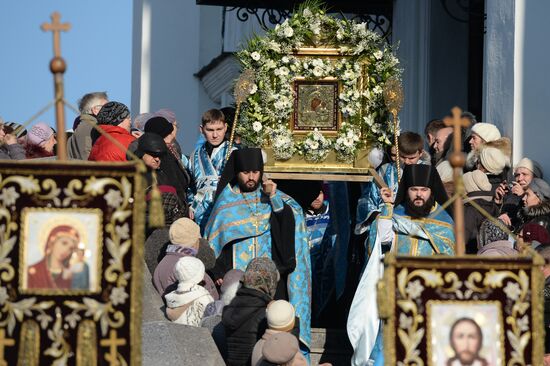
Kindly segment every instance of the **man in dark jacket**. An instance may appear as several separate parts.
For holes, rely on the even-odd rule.
[[[68,157],[74,159],[87,160],[92,148],[92,137],[91,137],[93,126],[97,124],[96,116],[104,105],[108,102],[108,97],[106,92],[93,92],[84,95],[79,101],[79,110],[81,114],[77,118],[73,126],[74,133],[67,141]]]

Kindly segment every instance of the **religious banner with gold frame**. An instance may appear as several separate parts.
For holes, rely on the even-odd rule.
[[[441,366],[469,364],[499,366],[541,364],[543,357],[543,311],[542,296],[543,276],[540,267],[544,262],[541,258],[522,257],[407,257],[388,255],[385,260],[385,274],[378,286],[378,305],[383,322],[385,365]]]
[[[25,161],[21,162],[1,161],[0,169],[0,365],[139,365],[141,357],[141,274],[144,233],[144,184],[140,165],[131,163],[115,163],[107,165],[83,162]]]
[[[384,90],[389,86],[388,81],[398,79],[401,74],[399,63],[392,50],[379,35],[368,29],[367,24],[328,15],[321,5],[315,2],[306,2],[293,12],[292,16],[263,36],[253,38],[237,55],[243,67],[244,71],[235,88],[237,111],[234,123],[235,131],[245,146],[261,147],[266,153],[267,158],[265,172],[368,174],[371,167],[366,155],[374,147],[384,147],[392,144],[395,127],[389,118],[392,114],[384,97]]]

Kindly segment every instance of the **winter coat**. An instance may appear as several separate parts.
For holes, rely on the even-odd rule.
[[[175,323],[200,327],[204,315],[204,311],[206,307],[210,302],[214,301],[206,289],[199,285],[192,285],[187,288],[176,290],[169,293],[165,297],[167,307],[166,309],[167,317]]]
[[[10,145],[4,144],[0,145],[0,159],[11,160],[22,160],[26,158],[25,153],[24,147],[21,145],[17,143]]]
[[[528,223],[533,223],[538,224],[542,226],[546,229],[550,231],[550,201],[545,201],[537,205],[529,207],[525,207],[519,211],[519,219],[521,224],[517,232],[519,232],[524,225]]]
[[[153,276],[153,283],[158,292],[161,296],[173,290],[177,285],[178,281],[174,272],[174,267],[179,259],[186,256],[196,256],[196,250],[177,245],[169,244],[166,250],[166,254],[159,263],[157,267],[155,268]],[[205,273],[203,280],[205,283],[203,286],[209,293],[212,297],[214,301],[219,299],[219,295],[217,291],[214,283],[208,274]]]
[[[265,342],[275,334],[283,332],[271,329],[266,329],[266,330],[261,339],[257,341],[254,347],[251,358],[251,366],[258,366],[262,365],[262,361],[264,360],[262,353]],[[292,364],[294,366],[307,366],[307,362],[305,358],[299,350],[296,355]],[[294,328],[291,333],[297,336],[294,332]],[[299,321],[296,321],[295,324],[299,325]]]
[[[253,349],[256,343],[264,333],[267,327],[266,314],[266,308],[268,304],[272,299],[266,294],[257,290],[242,287],[237,293],[237,295],[230,304],[225,306],[222,315],[222,322],[225,328],[227,344],[227,361],[227,366],[249,365]]]
[[[499,207],[493,202],[493,196],[491,191],[475,191],[467,194],[467,198],[464,204],[465,235],[466,249],[466,254],[476,254],[478,250],[477,239],[478,231],[485,218],[470,202],[473,201],[484,209],[492,216],[498,216]]]
[[[67,140],[67,145],[68,155],[70,159],[88,160],[92,147],[92,139],[91,134],[93,129],[93,125],[97,125],[97,121],[95,117],[89,114],[80,114],[80,122],[74,131],[73,135]]]
[[[102,135],[95,142],[91,150],[88,160],[93,161],[126,161],[126,150],[122,150],[121,148],[112,142],[106,137]],[[120,143],[125,149],[127,149],[131,142],[136,139],[130,134],[130,132],[123,128],[118,126],[106,125],[100,125],[99,127]]]

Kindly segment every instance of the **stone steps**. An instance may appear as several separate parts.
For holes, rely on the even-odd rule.
[[[317,365],[321,363],[329,362],[334,366],[349,366],[353,352],[351,345],[349,342],[345,329],[336,329],[312,328],[311,353],[311,365]]]

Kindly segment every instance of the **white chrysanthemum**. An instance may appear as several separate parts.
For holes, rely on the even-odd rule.
[[[290,59],[286,56],[283,56],[281,60],[282,62],[286,64],[289,63]]]
[[[306,17],[311,17],[313,14],[310,9],[306,7],[303,11],[303,16]]]
[[[373,93],[376,94],[381,94],[383,91],[380,85],[376,85],[373,89]]]
[[[317,66],[315,68],[314,66],[313,72],[314,76],[319,77],[323,75],[323,69],[321,67]]]
[[[293,31],[292,27],[288,26],[284,28],[284,36],[288,38],[292,37],[294,33],[294,29]]]
[[[252,124],[253,131],[257,132],[261,131],[262,127],[262,124],[260,122],[256,121]]]
[[[319,21],[316,21],[311,23],[310,28],[314,35],[319,35],[321,30],[321,25]]]
[[[311,149],[315,150],[319,148],[319,143],[316,141],[311,141],[309,145]]]
[[[344,30],[340,28],[339,28],[336,33],[336,37],[338,40],[342,40],[344,37]]]
[[[258,89],[257,85],[255,84],[254,83],[251,87],[249,92],[251,95],[256,93]]]
[[[261,56],[260,53],[255,51],[256,52],[252,52],[250,56],[251,56],[252,59],[256,61],[260,60]]]
[[[381,50],[377,50],[374,54],[375,59],[380,60],[381,60],[383,56],[383,52]]]

